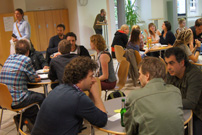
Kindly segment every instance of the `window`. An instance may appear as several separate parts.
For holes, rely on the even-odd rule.
[[[190,0],[190,12],[196,12],[196,7],[197,9],[196,4],[197,6],[197,0]]]

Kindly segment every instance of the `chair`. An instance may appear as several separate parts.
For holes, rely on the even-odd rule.
[[[117,70],[119,65],[122,60],[126,60],[126,58],[122,56],[125,54],[125,51],[122,46],[118,45],[116,45],[114,46],[115,50],[115,55],[118,62],[118,64],[116,68],[116,72],[117,74]]]
[[[115,88],[112,90],[121,90],[125,85],[127,78],[130,64],[127,60],[123,59],[120,63],[119,70],[118,71],[118,75],[117,73],[118,77],[118,81]],[[105,101],[107,98],[107,94],[108,90],[105,90]]]
[[[20,129],[19,130],[20,134],[23,135],[28,135]]]
[[[137,65],[138,66],[142,59],[139,52],[136,50],[134,50],[136,59]]]
[[[159,56],[159,58],[163,63],[165,65],[166,73],[167,75],[167,69],[165,61],[162,57]]]
[[[31,104],[25,107],[17,109],[12,109],[11,104],[12,106],[12,97],[8,89],[7,85],[6,85],[2,83],[0,83],[0,105],[2,108],[0,120],[0,127],[1,129],[1,125],[3,114],[3,110],[7,109],[8,110],[16,112],[20,114],[20,118],[18,130],[16,131],[18,131],[18,135],[19,135],[19,131],[22,120],[22,113],[27,109],[35,105],[37,105],[38,107],[39,108],[40,108],[39,105],[36,103]]]

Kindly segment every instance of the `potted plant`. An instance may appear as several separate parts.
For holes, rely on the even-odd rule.
[[[139,22],[138,18],[139,16],[137,12],[139,9],[139,7],[135,5],[136,1],[136,0],[133,1],[133,2],[130,0],[126,0],[125,3],[126,1],[125,6],[125,10],[126,20],[127,26],[128,24],[131,31],[132,26],[136,24],[137,24],[138,20]]]

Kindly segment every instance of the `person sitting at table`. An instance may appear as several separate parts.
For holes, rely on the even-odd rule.
[[[202,135],[202,129],[201,131],[202,123],[202,77],[202,73],[199,68],[198,68],[194,65],[190,63],[189,62],[187,56],[183,50],[177,47],[174,47],[167,50],[166,49],[165,56],[165,60],[167,67],[167,72],[168,70],[167,77],[167,83],[175,86],[179,88],[181,92],[182,99],[183,109],[189,109],[193,110],[193,134],[196,135]]]
[[[147,36],[148,37],[146,38],[151,37],[152,41],[152,44],[159,43],[160,38],[158,34],[156,33],[160,33],[159,30],[158,31],[154,23],[151,23],[148,25],[149,33],[148,32],[146,29],[144,30]]]
[[[101,98],[98,84],[95,78],[93,73],[98,66],[96,62],[88,57],[83,57],[79,56],[71,61],[65,68],[63,80],[64,84],[60,84],[59,86],[52,90],[52,91],[44,101],[42,105],[38,114],[37,119],[31,134],[34,135],[40,135],[45,134],[60,135],[64,134],[69,135],[77,135],[82,126],[83,120],[84,118],[88,121],[93,125],[97,127],[104,127],[107,122],[107,114]],[[89,98],[83,91],[89,91],[90,95]]]
[[[193,36],[193,40],[189,45],[189,46],[191,49],[192,50],[195,46],[196,42],[195,44],[195,39],[198,39],[202,44],[202,18],[200,18],[195,21],[195,25],[189,28],[192,30]]]
[[[144,41],[144,36],[142,31],[141,30],[139,25],[133,25],[132,27],[132,31],[134,29],[139,29],[141,34],[140,35],[140,50],[145,50],[143,49],[144,47],[144,43],[143,39]],[[129,39],[130,41],[131,36]]]
[[[163,29],[162,33],[158,32],[157,33],[160,37],[159,43],[163,45],[169,45],[169,46],[173,45],[175,41],[175,37],[171,30],[171,25],[169,21],[164,21],[164,23],[162,25],[162,29]]]
[[[56,57],[52,59],[51,58],[50,67],[49,73],[48,75],[49,79],[53,81],[58,80],[60,84],[63,83],[62,79],[63,77],[65,66],[74,58],[78,56],[75,54],[70,54],[71,49],[71,45],[70,42],[65,39],[64,39],[60,41],[58,45],[58,53],[59,51],[61,55],[59,55]],[[51,87],[53,88],[57,86],[59,84],[52,84]]]
[[[126,112],[123,118],[125,124],[125,128],[127,135],[145,135],[149,134],[156,135],[183,135],[184,131],[184,122],[182,106],[182,100],[180,90],[176,87],[172,85],[165,84],[166,76],[166,69],[165,65],[161,59],[154,57],[145,57],[139,65],[139,78],[142,88],[132,91],[129,94],[126,99]]]
[[[50,56],[58,51],[58,44],[61,40],[66,39],[66,36],[64,34],[65,29],[65,25],[63,24],[58,24],[56,28],[57,30],[57,35],[54,36],[50,38],[49,45],[46,52],[46,60],[49,65],[51,59]]]
[[[118,29],[114,35],[114,38],[112,42],[111,49],[111,53],[113,58],[116,58],[115,53],[114,45],[115,47],[115,45],[119,45],[121,46],[125,49],[128,42],[129,27],[128,25],[124,24],[123,24],[119,30]]]
[[[48,62],[47,64],[46,60],[41,52],[37,51],[33,48],[31,49],[30,50],[29,56],[32,62],[32,64],[35,70],[45,69],[49,69]]]
[[[36,73],[31,62],[31,59],[28,57],[30,49],[30,45],[28,41],[24,39],[23,39],[16,41],[16,44],[15,48],[16,54],[13,54],[9,56],[1,70],[0,77],[0,83],[3,83],[7,85],[10,92],[13,100],[12,103],[12,109],[16,109],[25,107],[33,103],[39,102],[39,105],[43,102],[44,98],[43,94],[31,91],[28,90],[27,86],[28,82],[38,82],[41,80],[39,76]],[[33,125],[34,125],[38,110],[38,107],[34,106],[30,108],[25,110],[25,113],[24,111],[22,117],[21,130],[24,124],[25,120],[29,121],[29,126],[27,127],[31,130]],[[13,117],[17,128],[18,130],[20,115],[19,114]]]
[[[90,38],[90,42],[91,48],[97,52],[98,56],[97,63],[98,61],[99,68],[96,74],[99,78],[101,82],[102,91],[103,90],[108,90],[113,89],[116,85],[116,78],[113,65],[113,61],[111,56],[109,52],[108,51],[104,51],[106,50],[106,46],[104,38],[100,35],[98,34],[96,35],[92,35]]]
[[[174,47],[178,47],[182,49],[186,54],[188,56],[189,60],[193,60],[191,61],[196,62],[198,61],[198,56],[200,55],[200,51],[201,43],[200,41],[196,39],[196,43],[195,48],[191,51],[189,47],[186,45],[189,44],[191,41],[192,43],[193,37],[193,35],[191,30],[189,29],[187,30],[185,30],[178,34],[178,36],[173,46]],[[196,49],[196,53],[195,51]]]
[[[186,25],[186,20],[184,18],[180,18],[178,21],[179,26],[176,31],[175,37],[177,38],[178,34],[181,32],[185,30],[187,30]]]
[[[66,35],[66,39],[71,43],[71,52],[69,53],[74,54],[75,54],[79,56],[86,56],[90,58],[91,57],[88,51],[84,46],[80,45],[78,45],[76,44],[77,38],[76,34],[72,32],[68,32]],[[62,54],[58,53],[60,52],[56,53],[55,54],[53,57],[57,57],[57,56]]]
[[[135,50],[139,52],[140,50],[140,46],[141,34],[139,29],[132,29],[131,36],[129,41],[126,47],[127,49],[131,49]],[[146,56],[145,55],[148,51],[147,49],[143,55],[141,55],[142,58]]]

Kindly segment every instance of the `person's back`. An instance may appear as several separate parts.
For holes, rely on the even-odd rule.
[[[64,72],[65,66],[74,58],[78,56],[79,55],[73,54],[64,54],[57,56],[58,57],[52,59],[50,63],[50,66],[49,75],[48,75],[50,80],[54,81],[58,79],[60,84],[61,82],[62,84],[62,80]]]
[[[133,118],[135,119],[135,123],[138,124],[138,131],[139,135],[183,135],[183,120],[182,103],[181,94],[178,88],[177,88],[172,85],[165,85],[165,84],[162,79],[153,79],[143,88],[132,92],[127,98],[130,102],[132,104],[128,104],[125,106],[131,106],[130,111],[131,112],[133,112]],[[132,130],[131,133],[135,133]],[[127,127],[127,122],[126,125]],[[128,129],[131,130],[133,129]]]
[[[146,57],[139,63],[139,78],[142,88],[132,91],[128,96],[126,102],[126,112],[124,115],[124,119],[125,127],[127,135],[136,135],[134,134],[143,135],[184,135],[184,121],[182,107],[182,100],[180,90],[176,87],[172,85],[167,85],[164,81],[166,78],[166,69],[165,65],[161,59],[153,57]]]
[[[89,117],[94,118],[93,114],[98,111],[97,107],[92,110],[87,110],[90,108],[94,106],[93,102],[82,92],[74,88],[73,86],[67,85],[62,84],[54,89],[48,96],[44,101],[41,108],[36,121],[35,128],[32,133],[32,135],[46,134],[53,135],[76,135],[80,129],[82,125],[82,119],[86,117]],[[91,123],[99,126],[104,126],[106,121],[102,119],[104,118],[99,118],[95,121],[96,123]],[[100,111],[101,116],[103,112]],[[85,114],[88,112],[90,114]],[[99,122],[96,122],[98,120]]]

